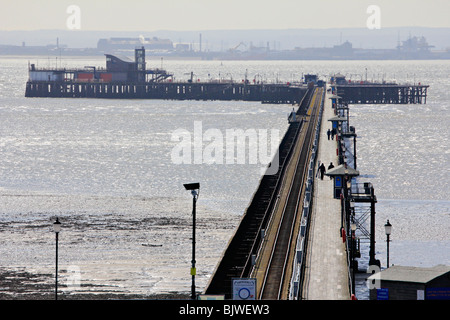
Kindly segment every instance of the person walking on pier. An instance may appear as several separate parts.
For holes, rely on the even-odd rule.
[[[289,122],[296,122],[296,113],[294,109],[295,108],[293,108],[291,113],[289,114],[288,119]]]
[[[322,181],[323,180],[324,174],[326,170],[324,164],[322,163],[319,168],[320,173],[320,177]]]
[[[333,168],[334,168],[334,166],[332,162],[330,162],[330,164],[327,169],[328,171]],[[330,176],[330,181],[332,178],[332,176]]]
[[[328,140],[330,140],[331,130],[329,129],[328,128],[327,133]]]

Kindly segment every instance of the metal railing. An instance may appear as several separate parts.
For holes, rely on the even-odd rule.
[[[325,95],[325,89],[322,96],[321,107],[319,111],[317,124],[315,129],[313,145],[309,162],[308,172],[306,180],[306,187],[305,196],[303,200],[302,215],[300,227],[300,231],[297,238],[294,261],[288,296],[289,300],[297,300],[302,299],[303,283],[304,283],[305,261],[307,250],[309,229],[310,223],[309,223],[313,207],[314,181],[314,176],[316,161],[316,157],[318,149],[324,103]]]

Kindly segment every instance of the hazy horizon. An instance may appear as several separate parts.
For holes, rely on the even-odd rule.
[[[340,44],[349,40],[355,48],[365,48],[372,49],[379,48],[386,49],[395,48],[400,41],[404,41],[411,36],[425,36],[429,44],[439,51],[450,47],[450,28],[412,27],[398,27],[384,28],[377,30],[370,30],[366,28],[290,29],[279,30],[275,29],[231,30],[189,30],[173,31],[169,30],[147,31],[142,30],[132,31],[99,31],[56,29],[25,31],[0,31],[0,45],[33,46],[43,46],[51,44],[55,45],[58,38],[59,45],[66,45],[72,48],[96,48],[99,39],[103,38],[124,37],[136,38],[142,36],[147,38],[154,37],[169,39],[176,43],[187,43],[198,47],[200,33],[202,37],[204,50],[222,51],[234,47],[242,42],[256,46],[264,47],[269,44],[270,48],[280,50],[298,47],[328,47]]]
[[[447,16],[450,11],[450,0],[431,0],[427,2],[420,0],[335,0],[307,1],[279,0],[275,2],[267,0],[224,1],[210,0],[98,0],[94,1],[82,0],[62,0],[58,1],[46,0],[17,0],[3,3],[0,13],[0,44],[15,45],[46,45],[56,43],[57,37],[60,44],[65,44],[71,47],[96,47],[99,38],[122,37],[152,37],[167,38],[177,43],[186,43],[197,47],[202,33],[203,50],[221,50],[234,47],[242,42],[262,47],[269,46],[274,49],[291,49],[297,47],[323,47],[341,44],[346,41],[351,41],[356,48],[394,48],[401,40],[405,40],[410,36],[425,36],[430,44],[439,49],[450,48],[450,20]]]
[[[87,31],[132,31],[147,30],[153,32],[168,30],[172,31],[195,30],[264,30],[357,28],[365,28],[372,20],[374,4],[378,11],[376,18],[379,28],[401,27],[405,26],[441,28],[450,27],[450,21],[447,16],[450,11],[450,0],[432,0],[425,2],[421,0],[379,0],[375,2],[371,0],[322,0],[317,2],[305,1],[279,0],[275,2],[266,0],[229,0],[225,2],[213,0],[133,0],[129,1],[119,0],[98,0],[94,1],[82,0],[73,1],[63,0],[59,1],[43,0],[36,1],[28,0],[16,0],[2,4],[0,15],[0,30],[6,31],[19,30],[47,30],[70,29],[69,24],[76,18],[76,29]]]

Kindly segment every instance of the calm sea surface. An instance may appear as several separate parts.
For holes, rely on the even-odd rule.
[[[54,234],[51,226],[57,216],[62,223],[59,246],[60,282],[67,293],[86,290],[82,285],[94,285],[104,290],[133,293],[190,292],[192,196],[183,189],[183,183],[200,181],[201,187],[197,210],[197,283],[199,291],[205,287],[227,243],[259,183],[262,163],[176,164],[171,154],[178,143],[171,137],[178,129],[194,133],[194,121],[201,121],[203,133],[212,128],[226,136],[227,129],[278,130],[280,140],[288,125],[286,118],[292,106],[242,102],[24,98],[28,61],[43,66],[83,67],[87,65],[104,66],[104,58],[64,58],[60,61],[42,58],[1,57],[0,66],[0,268],[50,274],[54,272]],[[419,266],[450,265],[449,142],[450,61],[166,61],[162,67],[175,74],[175,80],[187,80],[192,70],[198,79],[220,78],[238,80],[246,78],[268,81],[292,82],[308,72],[325,78],[336,71],[358,81],[368,75],[369,79],[430,84],[427,105],[351,105],[349,124],[356,127],[358,164],[362,181],[373,182],[377,199],[376,257],[386,264],[386,245],[383,225],[388,218],[393,226],[390,249],[390,264]],[[148,68],[161,67],[160,58],[150,58]],[[359,266],[367,265],[367,257],[362,257]]]

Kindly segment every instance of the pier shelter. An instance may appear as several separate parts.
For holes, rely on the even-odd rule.
[[[372,283],[370,291],[370,300],[450,300],[450,266],[438,265],[433,267],[427,268],[404,266],[393,266],[372,275],[367,279]]]
[[[333,193],[335,199],[339,199],[341,195],[347,187],[347,180],[351,180],[354,176],[355,177],[359,175],[359,171],[354,169],[350,167],[345,164],[341,164],[325,173],[325,175],[329,176],[334,178],[334,186]]]

